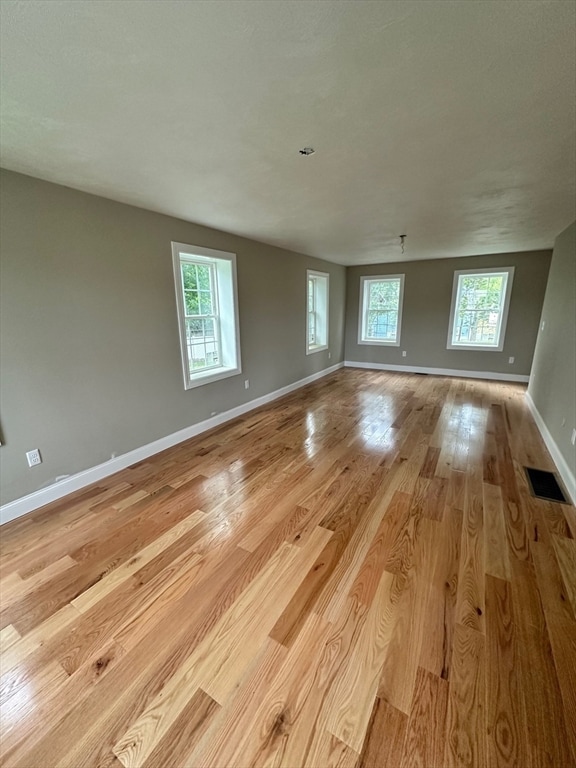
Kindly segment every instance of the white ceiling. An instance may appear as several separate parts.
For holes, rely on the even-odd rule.
[[[397,235],[407,233],[405,258],[416,259],[547,248],[575,216],[575,4],[570,1],[393,1],[159,0],[1,0],[2,102],[2,165],[10,169],[344,264],[400,260]],[[317,152],[302,158],[297,151],[310,144]]]

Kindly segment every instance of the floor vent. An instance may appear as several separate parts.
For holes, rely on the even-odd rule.
[[[538,498],[564,503],[568,502],[553,473],[528,467],[524,467],[533,495]]]

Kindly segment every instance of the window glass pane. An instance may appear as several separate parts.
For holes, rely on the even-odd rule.
[[[502,299],[506,285],[506,276],[494,276],[489,280],[488,287],[487,305],[492,308],[498,308],[502,302]]]
[[[209,315],[213,314],[213,307],[212,294],[208,291],[200,291],[199,296],[199,313],[202,315]]]
[[[204,335],[210,339],[214,339],[216,335],[215,330],[215,320],[212,318],[207,318],[202,321],[203,323]]]
[[[183,286],[185,290],[191,289],[195,290],[197,287],[196,266],[193,264],[181,263],[181,267],[183,280]]]
[[[218,340],[216,334],[216,322],[215,318],[203,318],[201,319],[187,319],[186,323],[187,333],[187,344],[190,369],[196,371],[200,369],[213,366],[219,364],[220,355]]]
[[[398,307],[400,287],[400,280],[386,280],[384,281],[371,281],[369,284],[369,304],[368,309],[372,310],[381,309],[391,309],[396,310]]]
[[[207,367],[206,354],[206,345],[203,343],[197,343],[188,346],[189,359],[191,372]]]
[[[207,265],[196,265],[198,276],[198,288],[204,290],[211,290],[211,267]]]
[[[187,339],[194,339],[204,336],[203,323],[202,319],[192,319],[186,318],[186,333]]]
[[[367,338],[381,340],[395,340],[397,334],[398,316],[398,312],[394,310],[369,310],[367,314],[366,333]]]
[[[308,317],[308,342],[310,346],[316,343],[316,321],[314,313],[310,313]]]
[[[490,312],[480,310],[472,312],[462,313],[462,319],[459,325],[459,333],[458,340],[463,342],[468,341],[474,344],[494,344],[496,339],[497,329],[497,322],[490,322]]]
[[[487,276],[467,276],[461,278],[459,310],[480,310],[489,309],[498,310],[500,307],[505,283],[504,276]]]
[[[199,312],[199,306],[198,293],[195,291],[184,290],[184,294],[186,315],[197,315]]]
[[[213,326],[211,329],[207,329],[207,333],[205,338],[206,358],[206,365],[214,365],[219,363],[219,345],[216,338]],[[210,320],[205,323],[214,323]]]

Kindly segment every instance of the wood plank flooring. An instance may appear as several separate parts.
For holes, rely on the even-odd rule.
[[[8,768],[243,768],[261,766],[292,768],[382,768],[488,766],[564,768],[576,763],[576,509],[532,498],[521,466],[554,468],[524,402],[524,386],[483,381],[344,369],[285,398],[132,467],[98,484],[1,528],[0,705],[2,765]]]

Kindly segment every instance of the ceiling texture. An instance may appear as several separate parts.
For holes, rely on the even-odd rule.
[[[343,264],[360,264],[551,248],[556,235],[575,218],[575,4],[569,0],[352,1],[200,0],[1,0],[1,160],[3,167],[117,200]],[[399,234],[406,234],[406,254],[401,256]],[[316,149],[310,157],[298,154],[306,145]]]

